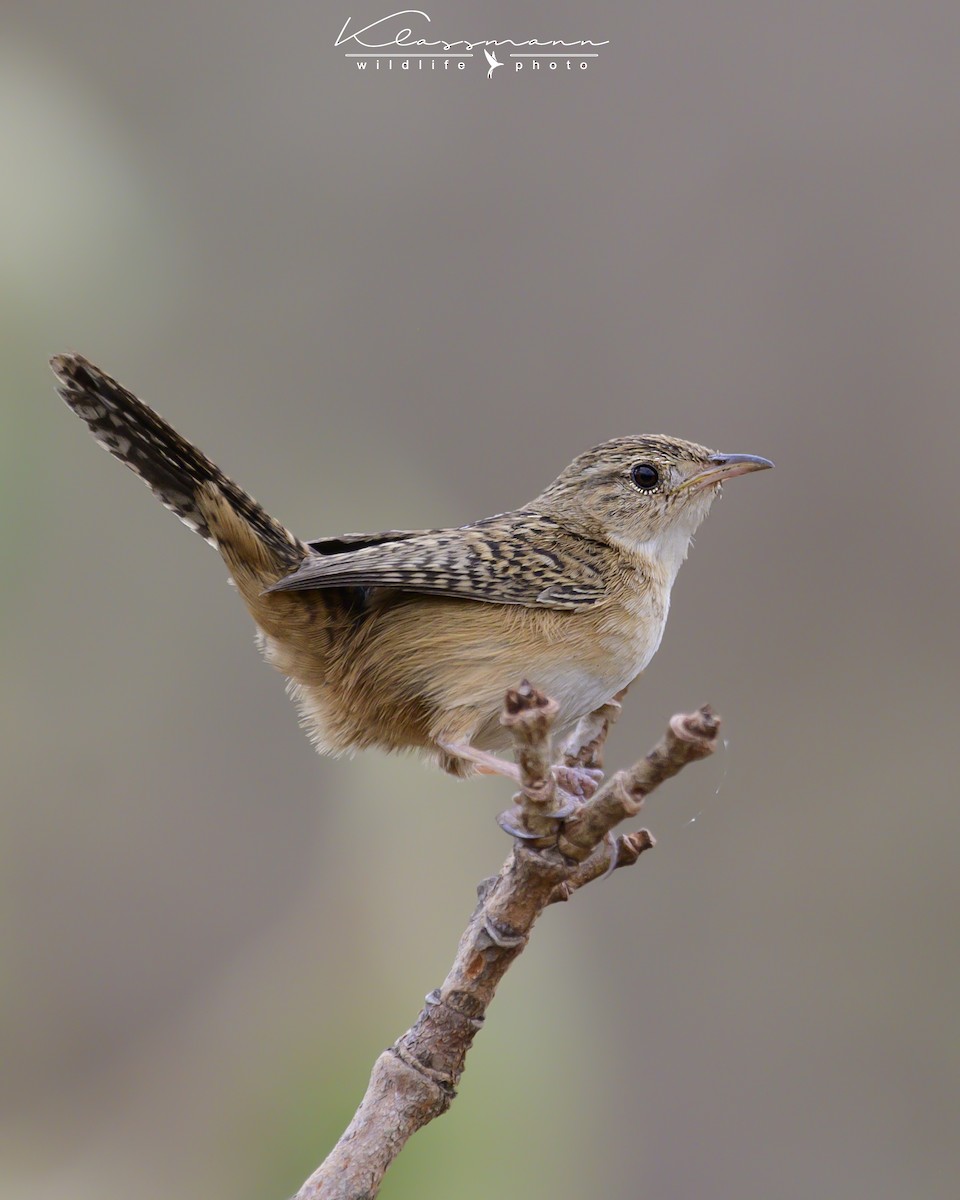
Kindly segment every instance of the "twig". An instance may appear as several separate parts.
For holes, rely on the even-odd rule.
[[[618,772],[574,812],[560,802],[551,767],[551,728],[558,706],[526,683],[507,694],[502,720],[512,733],[522,786],[514,809],[500,820],[517,837],[499,874],[478,886],[478,904],[460,940],[455,960],[441,987],[430,994],[414,1025],[377,1059],[363,1101],[331,1153],[297,1193],[296,1200],[373,1200],[387,1169],[413,1133],[450,1107],[464,1067],[464,1060],[502,977],[524,947],[536,919],[548,904],[568,899],[577,889],[619,867],[633,864],[655,841],[645,829],[613,839],[611,831],[623,819],[638,814],[646,795],[689,763],[711,754],[716,747],[720,721],[707,706],[692,714],[674,716],[657,746],[629,770]],[[619,696],[579,726],[579,745],[568,742],[563,755],[564,766],[597,767],[609,728],[619,713]]]

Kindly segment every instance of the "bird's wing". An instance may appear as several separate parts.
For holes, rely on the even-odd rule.
[[[496,59],[495,54],[491,54],[489,50],[485,48],[484,53],[488,63],[492,67],[498,65]]]
[[[435,531],[427,530],[388,530],[376,533],[348,533],[319,539],[306,543],[309,549],[316,555],[338,555],[367,547],[379,545],[386,542],[397,542],[416,537],[428,535]]]
[[[270,588],[270,592],[344,587],[387,588],[429,595],[457,597],[492,603],[574,610],[593,606],[605,596],[604,557],[611,553],[610,548],[575,535],[544,516],[520,511],[457,529],[430,531],[392,531],[384,534],[352,535],[309,543],[312,552],[295,571]]]

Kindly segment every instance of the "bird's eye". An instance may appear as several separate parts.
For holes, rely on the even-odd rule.
[[[632,467],[631,477],[635,486],[642,491],[653,491],[660,484],[660,474],[656,467],[648,463],[639,463]]]

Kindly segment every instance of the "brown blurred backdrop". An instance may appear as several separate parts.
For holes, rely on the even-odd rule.
[[[776,459],[777,472],[731,484],[680,575],[665,643],[616,730],[610,757],[621,764],[644,752],[673,710],[710,700],[726,718],[727,750],[656,796],[644,814],[660,845],[640,866],[549,914],[494,1004],[451,1113],[410,1144],[382,1191],[386,1198],[640,1196],[669,1200],[954,1197],[958,1190],[957,584],[960,339],[960,10],[955,3],[450,3],[428,8],[439,36],[610,39],[587,73],[412,75],[359,73],[332,44],[345,19],[385,16],[390,5],[8,2],[0,42],[2,721],[0,1193],[23,1200],[117,1196],[258,1200],[291,1194],[336,1136],[362,1091],[374,1055],[406,1027],[445,969],[480,880],[508,850],[492,819],[509,794],[496,782],[457,783],[405,760],[324,761],[312,753],[215,556],[102,453],[55,397],[46,357],[77,348],[143,395],[302,535],[461,522],[524,502],[583,447],[622,432],[667,432]]]

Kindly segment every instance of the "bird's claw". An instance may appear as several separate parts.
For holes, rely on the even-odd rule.
[[[591,768],[579,766],[555,765],[553,769],[554,778],[558,787],[581,801],[589,800],[596,792],[604,777],[603,771],[598,768]]]
[[[544,836],[543,830],[531,831],[526,824],[526,819],[529,814],[522,802],[523,792],[514,797],[515,803],[513,808],[499,814],[496,819],[499,825],[506,833],[521,840],[538,840]],[[547,812],[536,814],[540,819],[547,818],[557,824],[576,814],[582,806],[583,800],[567,792],[558,786],[556,790],[554,806]]]

